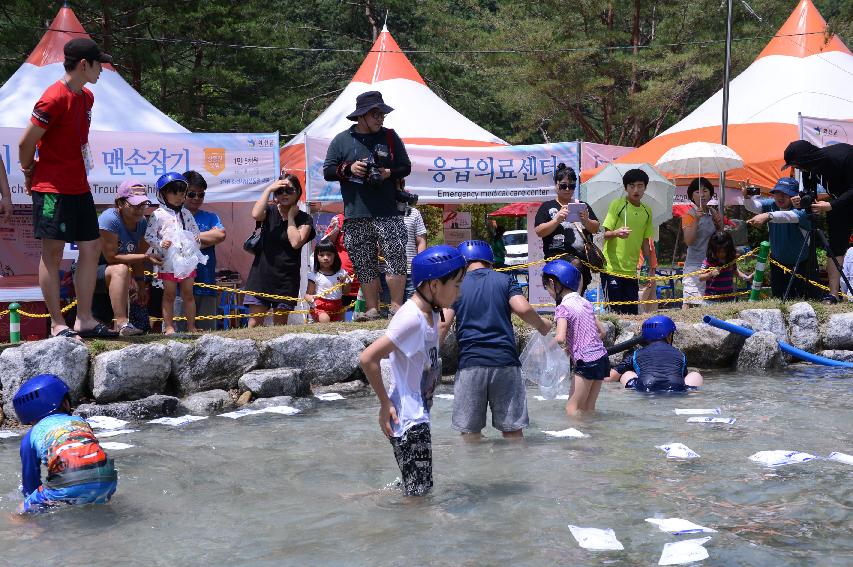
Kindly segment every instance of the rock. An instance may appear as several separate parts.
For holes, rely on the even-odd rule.
[[[521,355],[529,343],[531,339],[537,331],[526,325],[519,327],[514,327],[515,341],[518,354]]]
[[[364,347],[361,341],[349,336],[306,333],[295,333],[282,336],[263,343],[262,368],[300,368],[312,385],[324,385],[356,379],[359,375],[359,357]]]
[[[367,382],[359,380],[338,383],[325,386],[318,386],[311,388],[314,395],[331,392],[338,393],[346,397],[362,397],[371,394],[372,390]]]
[[[459,351],[455,328],[451,328],[447,334],[445,339],[441,346],[439,355],[441,359],[442,370],[442,374],[455,374],[458,368]]]
[[[297,368],[275,368],[277,369],[256,370],[246,373],[238,380],[239,389],[250,390],[255,397],[266,398],[278,396],[308,396],[311,392],[310,383],[302,370]]]
[[[85,418],[95,415],[100,415],[113,417],[126,420],[146,420],[179,415],[183,409],[178,398],[164,395],[153,395],[143,399],[127,402],[118,402],[107,404],[82,404],[76,408],[73,415],[79,415]]]
[[[393,382],[393,380],[390,361],[387,359],[382,359],[380,362],[380,367],[383,384],[386,390],[386,392],[390,391],[390,388]]]
[[[215,389],[230,389],[235,388],[240,377],[247,372],[258,367],[261,352],[253,340],[245,339],[241,340],[225,338],[217,335],[208,334],[189,345],[175,341],[169,343],[172,354],[172,375],[176,379],[178,392],[183,395]]]
[[[784,342],[790,342],[782,313],[780,309],[746,309],[739,312],[739,318],[748,322],[751,329],[757,332],[762,331],[768,331],[776,335],[778,339]]]
[[[4,349],[0,355],[0,383],[2,383],[3,409],[5,415],[15,416],[12,399],[22,383],[40,374],[55,374],[64,380],[69,387],[72,401],[75,402],[88,393],[88,380],[89,354],[86,346],[75,340],[64,337],[56,337],[45,340],[25,343],[18,347]]]
[[[252,393],[249,391],[244,391],[238,398],[236,402],[236,407],[242,407],[246,405],[251,401],[252,397]]]
[[[826,323],[821,330],[823,347],[829,350],[853,350],[853,312],[838,314],[831,315]],[[4,393],[6,391],[4,386]]]
[[[228,392],[224,390],[210,390],[191,395],[180,401],[186,413],[197,415],[210,415],[234,408],[234,403]]]
[[[341,334],[340,336],[345,336],[353,338],[362,342],[365,348],[374,342],[386,332],[382,329],[376,330],[358,329],[353,331],[349,331]]]
[[[605,335],[603,341],[606,346],[611,346],[616,344],[617,328],[615,324],[611,321],[599,321],[605,330]]]
[[[276,396],[278,397],[264,398],[256,400],[244,407],[247,409],[261,409],[278,406],[289,406],[304,411],[315,409],[318,401],[314,398],[299,398],[288,396]]]
[[[679,324],[675,333],[673,345],[683,351],[690,365],[705,368],[730,366],[735,360],[745,340],[742,336],[719,329],[703,323],[694,324]],[[751,328],[748,322],[737,319],[727,320],[727,322],[747,328]]]
[[[151,343],[131,346],[118,350],[105,352],[95,357],[93,364],[93,393],[97,403],[134,400],[162,393],[171,371],[171,361],[167,345],[159,343]]]
[[[782,364],[782,358],[776,334],[768,331],[759,331],[744,341],[743,347],[737,359],[737,370],[764,369],[779,368]]]
[[[613,340],[613,344],[617,344],[631,339],[638,335],[641,329],[641,324],[637,322],[629,320],[619,320],[615,331],[615,337]]]
[[[817,353],[820,356],[831,359],[840,361],[849,362],[853,362],[853,350],[824,350]]]
[[[790,344],[797,348],[811,352],[817,349],[820,341],[819,327],[816,313],[810,304],[805,302],[800,302],[791,306],[788,312],[788,317]]]

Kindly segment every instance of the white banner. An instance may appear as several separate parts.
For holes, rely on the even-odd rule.
[[[467,203],[543,201],[553,196],[553,175],[557,165],[562,162],[579,172],[579,142],[567,142],[551,144],[514,146],[470,147],[427,146],[407,144],[406,149],[412,164],[412,172],[406,179],[406,190],[418,195],[422,203]],[[341,200],[339,182],[326,182],[323,177],[323,162],[331,140],[306,137],[306,197],[308,201],[324,202]]]
[[[113,204],[118,184],[127,179],[138,179],[147,182],[154,201],[153,189],[157,178],[167,172],[195,170],[204,176],[208,184],[205,202],[238,202],[255,201],[264,187],[279,176],[279,132],[268,134],[182,133],[101,132],[93,130],[88,137],[95,167],[87,176],[96,204]],[[0,156],[5,164],[14,204],[31,204],[31,198],[25,194],[18,152],[18,145],[24,130],[16,128],[0,128]]]
[[[827,119],[813,117],[801,116],[801,138],[819,147],[824,147],[838,143],[842,143],[853,144],[853,119],[849,120]]]
[[[544,264],[538,263],[528,266],[528,299],[530,304],[536,305],[535,309],[540,312],[553,312],[555,308],[554,300],[543,287],[541,277]],[[527,217],[528,262],[536,262],[545,258],[542,239],[535,232],[535,218],[538,208],[532,208],[528,210]]]

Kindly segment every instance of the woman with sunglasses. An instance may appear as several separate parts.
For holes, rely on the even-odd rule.
[[[284,174],[266,188],[253,207],[252,216],[256,222],[262,223],[262,248],[255,256],[246,284],[246,290],[279,296],[298,297],[301,273],[301,248],[316,236],[312,217],[297,207],[302,191],[300,181],[294,174]],[[261,296],[252,296],[247,293],[244,297],[244,305],[248,305],[251,316],[248,327],[255,327],[261,324],[266,313],[271,309],[275,311],[293,311],[296,301],[272,299]],[[288,314],[275,314],[274,323],[282,325],[287,323]]]
[[[543,251],[546,258],[557,256],[570,262],[580,270],[582,277],[582,285],[578,291],[582,296],[591,279],[591,271],[582,261],[587,261],[584,245],[584,239],[589,238],[599,230],[600,224],[595,214],[589,205],[575,199],[577,176],[572,168],[560,162],[554,175],[556,199],[544,202],[538,209],[535,219],[535,233],[543,240]],[[572,222],[568,220],[570,203],[583,203],[587,207],[579,213],[580,222]]]

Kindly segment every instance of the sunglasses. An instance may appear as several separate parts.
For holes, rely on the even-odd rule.
[[[289,195],[294,195],[298,192],[295,188],[291,187],[284,187],[286,188],[281,188],[274,191],[273,194],[276,198],[284,194]]]
[[[561,183],[558,185],[558,189],[564,191],[574,190],[576,188],[576,184],[573,184]]]
[[[197,198],[202,199],[206,196],[204,191],[198,192],[188,191],[186,195],[187,197],[188,198],[193,199]]]
[[[130,207],[138,211],[143,211],[149,208],[157,206],[148,201],[147,201],[137,205],[130,205]]]
[[[374,110],[370,112],[367,115],[376,120],[384,119],[385,115],[386,114],[378,110]]]

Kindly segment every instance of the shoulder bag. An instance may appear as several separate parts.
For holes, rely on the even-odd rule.
[[[584,233],[583,225],[579,222],[575,222],[574,224],[583,238],[584,252],[586,256],[586,261],[596,270],[600,270],[605,264],[605,259],[601,250],[592,240],[591,236]]]
[[[248,252],[252,253],[256,255],[263,249],[263,221],[256,221],[256,226],[254,232],[243,242],[243,249]]]

